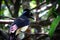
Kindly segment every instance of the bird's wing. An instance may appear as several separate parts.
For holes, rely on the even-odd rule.
[[[24,26],[29,25],[29,20],[21,18],[19,18],[15,20],[14,23],[15,24],[19,27],[23,27]]]
[[[19,27],[22,28],[20,27],[25,26],[23,24],[24,20],[20,18],[17,18],[13,23],[10,28],[10,33],[14,33]]]

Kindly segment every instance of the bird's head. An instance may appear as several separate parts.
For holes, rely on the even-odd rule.
[[[34,19],[33,16],[33,15],[30,11],[29,9],[24,9],[23,11],[23,15],[27,16],[26,17]]]

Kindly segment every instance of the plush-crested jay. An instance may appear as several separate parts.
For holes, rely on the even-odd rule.
[[[32,18],[33,19],[32,15],[33,16],[33,14],[30,11],[29,9],[25,9],[23,10],[23,14],[19,17],[12,24],[10,28],[10,33],[14,33],[18,28],[22,28],[25,26],[29,25],[30,22],[29,22],[29,18]],[[27,28],[27,27],[24,27]],[[26,29],[25,29],[26,30]],[[23,31],[23,30],[22,31]]]

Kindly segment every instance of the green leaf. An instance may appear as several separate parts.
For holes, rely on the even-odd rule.
[[[40,3],[44,1],[45,0],[40,0]]]
[[[49,9],[48,13],[48,17],[47,15],[48,19],[49,17],[53,12],[55,15],[55,6],[53,6],[53,7]]]
[[[60,0],[57,0],[59,5],[60,5]]]
[[[49,9],[47,18],[50,18],[48,17],[52,14],[53,10],[52,12],[53,8],[53,7],[50,9]]]
[[[52,37],[56,28],[60,21],[60,16],[56,17],[58,18],[55,18],[51,25],[51,27],[49,31],[49,35],[52,39]]]
[[[40,2],[40,3],[44,1],[45,0],[39,0]],[[31,1],[35,1],[37,0],[33,0]]]
[[[48,4],[50,0],[46,0],[47,5]]]

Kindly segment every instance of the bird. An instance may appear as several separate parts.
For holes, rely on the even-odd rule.
[[[29,18],[34,19],[33,16],[33,15],[30,11],[29,9],[24,9],[22,15],[14,20],[15,21],[11,24],[10,29],[10,33],[14,33],[17,29],[22,28],[25,26],[26,26],[30,24],[30,22]],[[25,27],[25,28],[26,28],[27,27]]]

